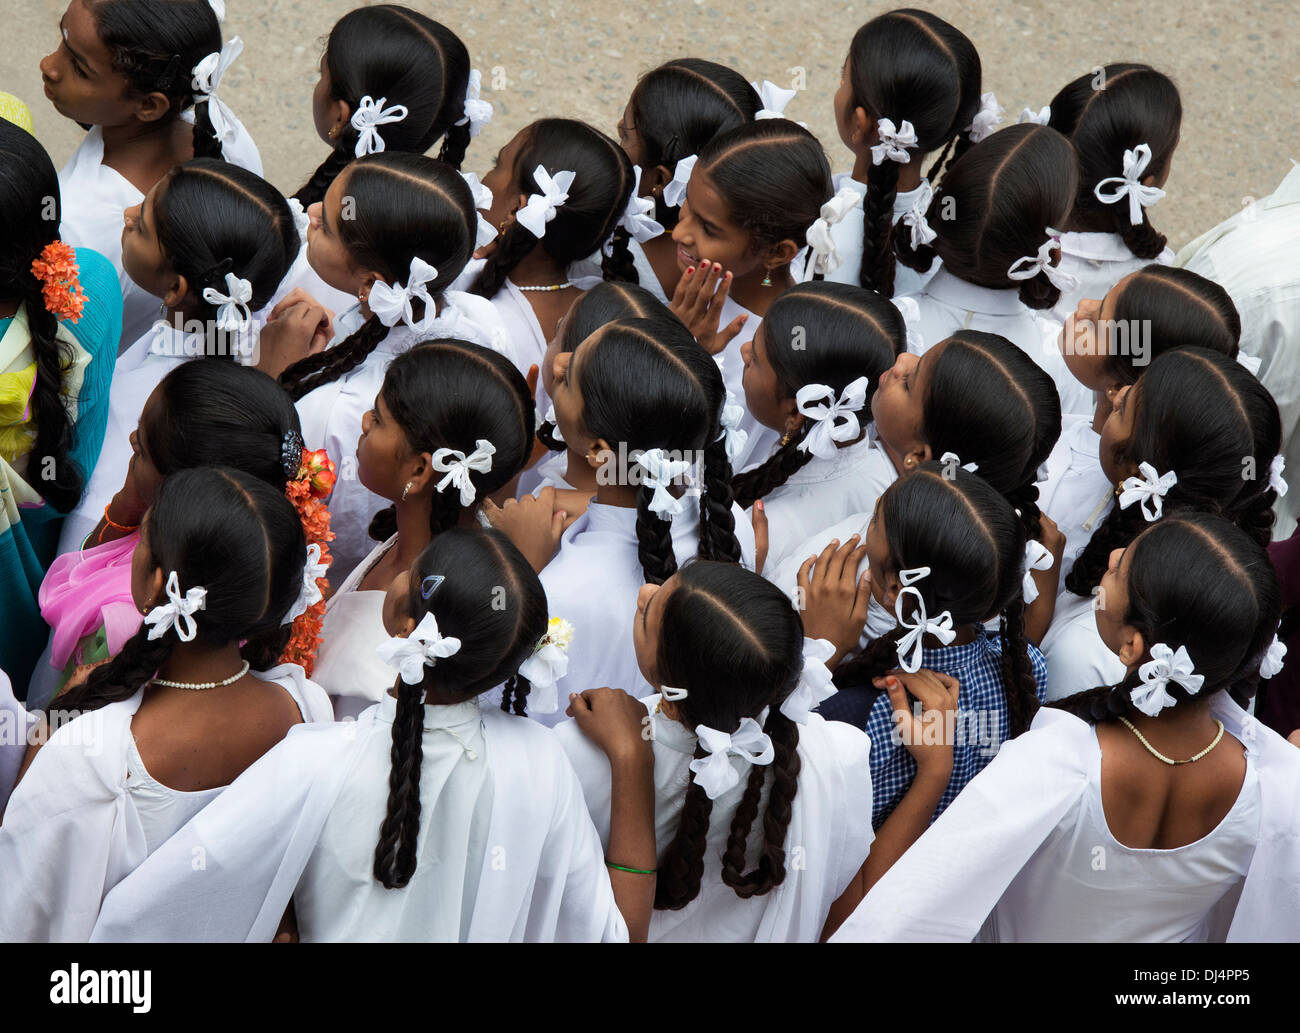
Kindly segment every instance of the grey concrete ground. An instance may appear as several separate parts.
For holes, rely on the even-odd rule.
[[[1066,82],[1102,63],[1143,60],[1172,75],[1182,91],[1185,123],[1166,198],[1151,215],[1176,247],[1273,188],[1300,155],[1296,113],[1300,105],[1300,4],[1293,0],[1146,0],[1079,0],[982,3],[977,0],[933,0],[922,5],[953,23],[974,40],[983,60],[985,88],[995,90],[1011,121],[1026,104],[1038,109]],[[484,172],[495,152],[517,129],[543,114],[584,118],[611,134],[638,74],[669,58],[692,55],[724,62],[752,77],[789,83],[796,67],[806,70],[806,88],[786,110],[820,137],[836,170],[847,168],[847,155],[837,139],[830,107],[849,40],[858,25],[895,4],[810,0],[642,0],[636,3],[588,0],[452,5],[407,1],[460,33],[485,79],[485,96],[496,105],[496,118],[471,147],[465,169]],[[261,149],[268,177],[288,193],[297,187],[327,152],[313,131],[311,96],[324,37],[337,17],[359,4],[350,0],[227,0],[226,34],[242,36],[247,48],[223,83],[223,96],[247,125]],[[39,136],[60,166],[76,146],[81,131],[55,113],[43,96],[37,61],[57,45],[57,25],[66,0],[5,0],[6,41],[0,46],[0,87],[29,101]],[[489,88],[493,68],[504,74],[504,89]]]

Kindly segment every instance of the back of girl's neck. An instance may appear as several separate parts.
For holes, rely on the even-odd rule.
[[[133,121],[117,126],[101,127],[103,139],[103,164],[117,171],[142,193],[146,192],[174,166],[193,157],[193,127],[178,118],[160,123],[145,123]]]
[[[237,641],[214,647],[197,641],[178,644],[168,656],[158,670],[156,677],[166,680],[191,683],[199,683],[224,680],[239,671],[243,663]]]
[[[922,178],[921,160],[919,156],[908,164],[899,168],[896,192],[905,193],[916,189],[920,186]],[[855,155],[855,162],[850,177],[859,183],[866,185],[873,166],[871,151],[868,147],[861,153]]]
[[[517,286],[551,286],[568,282],[567,269],[553,258],[539,245],[521,260],[509,273],[509,280]]]

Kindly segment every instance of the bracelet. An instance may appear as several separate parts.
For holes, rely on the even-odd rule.
[[[606,860],[605,863],[607,867],[617,870],[634,874],[639,874],[646,875],[657,874],[657,869],[646,870],[621,866]]]
[[[140,525],[125,525],[119,524],[112,520],[108,513],[111,506],[111,500],[105,507],[103,517],[106,523],[115,530],[125,533],[129,533],[139,529]]]

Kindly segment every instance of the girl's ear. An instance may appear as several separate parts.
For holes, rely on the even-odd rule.
[[[1140,631],[1130,625],[1126,625],[1121,628],[1122,644],[1118,655],[1120,660],[1130,670],[1141,663],[1147,651],[1147,646]]]
[[[370,291],[374,283],[383,279],[382,275],[378,271],[371,270],[361,274],[361,286],[358,291],[358,298],[360,302],[364,303],[368,302]]]
[[[851,116],[852,132],[850,139],[862,149],[869,145],[876,135],[876,122],[863,107],[856,107],[852,112]]]
[[[928,443],[917,442],[912,448],[903,454],[903,465],[906,470],[910,470],[923,463],[933,458],[931,449]]]
[[[672,180],[673,171],[661,164],[649,169],[643,168],[642,186],[646,189],[649,195],[657,198],[661,196],[665,187]]]
[[[885,576],[883,581],[884,589],[884,606],[892,615],[899,593],[903,587],[896,571],[889,571]]]
[[[163,299],[164,304],[170,309],[176,310],[182,307],[189,293],[189,285],[186,277],[180,274],[175,274],[175,278],[168,287]]]
[[[659,712],[666,718],[673,721],[680,721],[680,713],[675,703],[661,699],[659,705]]]
[[[797,256],[804,246],[792,240],[787,239],[779,242],[768,249],[764,259],[770,270],[787,265]]]
[[[331,141],[337,141],[345,131],[351,120],[352,112],[350,105],[344,100],[339,99],[330,103],[328,110],[328,115],[330,126],[329,134]]]
[[[161,568],[155,568],[148,577],[147,584],[147,596],[150,601],[146,607],[146,611],[157,605],[165,598],[165,590],[166,576]]]
[[[792,436],[802,428],[806,421],[805,415],[797,410],[797,402],[793,397],[781,403],[781,413],[784,418],[785,432]]]
[[[417,623],[415,619],[409,615],[402,619],[402,625],[398,637],[409,637],[410,633],[415,629]]]
[[[615,455],[615,451],[604,439],[600,438],[593,440],[586,454],[586,459],[590,467],[598,470],[605,465],[609,457]]]
[[[430,482],[435,472],[432,466],[432,453],[425,452],[416,454],[408,471],[407,479],[410,483],[412,493],[419,494]]]
[[[136,102],[135,115],[140,122],[149,123],[158,121],[170,111],[172,106],[169,98],[161,92],[153,92],[145,95]]]

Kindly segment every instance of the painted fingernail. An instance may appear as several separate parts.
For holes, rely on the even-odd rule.
[[[689,267],[686,273],[689,276],[693,274],[695,270],[695,267]]]
[[[762,500],[760,498],[755,504],[757,508],[761,511],[765,508]]]

